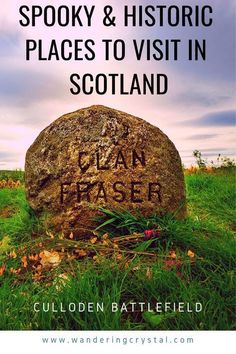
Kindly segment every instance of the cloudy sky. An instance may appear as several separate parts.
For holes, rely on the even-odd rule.
[[[231,157],[235,156],[235,85],[236,79],[235,14],[236,6],[234,0],[211,0],[205,1],[186,0],[185,5],[213,5],[213,25],[209,28],[205,27],[154,27],[122,28],[121,23],[123,5],[155,5],[160,4],[181,6],[182,0],[166,0],[161,2],[141,0],[132,1],[118,0],[97,1],[57,0],[52,1],[40,0],[36,1],[8,0],[0,11],[0,102],[1,106],[0,117],[0,169],[24,168],[24,160],[26,151],[43,128],[48,125],[62,114],[95,104],[103,104],[138,116],[157,126],[165,132],[175,144],[185,165],[193,163],[192,150],[199,149],[209,160],[216,159],[218,153]],[[88,72],[94,73],[125,72],[128,78],[133,73],[165,73],[169,78],[169,90],[165,96],[128,96],[110,95],[100,96],[95,94],[90,96],[82,95],[73,96],[69,90],[70,86],[69,75],[74,72],[81,74]],[[170,39],[179,38],[182,42],[182,53],[186,50],[185,44],[188,39],[207,39],[207,61],[190,62],[182,55],[179,61],[149,61],[135,62],[128,44],[126,59],[121,62],[114,61],[104,62],[100,44],[101,38],[122,38],[128,43],[133,39]],[[93,28],[78,27],[74,28],[46,27],[40,19],[37,26],[20,27],[19,7],[23,4],[44,6],[49,5],[92,5],[97,4]],[[43,39],[45,53],[51,40],[56,38],[59,43],[63,38],[80,39],[93,38],[96,42],[96,59],[92,61],[65,62],[61,61],[38,61],[36,53],[28,63],[25,59],[25,41],[27,39]],[[117,17],[117,27],[107,28],[102,27],[102,7],[111,4]]]

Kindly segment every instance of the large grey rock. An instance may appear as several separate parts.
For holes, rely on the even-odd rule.
[[[72,231],[76,234],[81,235],[88,232],[94,227],[93,219],[97,212],[96,208],[99,204],[107,208],[124,208],[133,212],[139,210],[146,216],[155,213],[162,215],[166,213],[175,212],[178,217],[184,217],[186,213],[184,176],[179,155],[174,145],[165,134],[156,127],[137,117],[103,106],[92,106],[62,116],[43,130],[27,151],[25,167],[25,180],[27,196],[31,207],[38,213],[47,212],[56,230],[62,230],[67,233]]]

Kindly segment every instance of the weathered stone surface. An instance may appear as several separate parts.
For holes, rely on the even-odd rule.
[[[154,213],[163,214],[169,212],[175,212],[180,218],[186,214],[184,179],[179,155],[174,145],[164,133],[144,120],[104,106],[92,106],[62,116],[43,130],[27,151],[25,167],[25,179],[27,196],[31,207],[37,212],[47,211],[51,218],[51,222],[57,230],[63,230],[67,233],[73,230],[75,234],[82,234],[93,227],[93,219],[97,212],[93,207],[100,205],[110,208],[126,208],[131,211],[140,210],[145,216]]]

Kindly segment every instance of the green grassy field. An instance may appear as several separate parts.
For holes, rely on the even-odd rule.
[[[26,200],[23,185],[12,188],[0,188],[0,329],[9,330],[76,330],[154,330],[228,330],[236,328],[235,307],[235,268],[236,258],[235,229],[235,169],[220,169],[213,173],[198,173],[186,175],[187,196],[189,216],[180,222],[170,215],[160,219],[156,216],[146,219],[123,212],[114,212],[104,211],[100,221],[99,235],[109,232],[109,238],[97,236],[93,241],[78,241],[51,234],[47,228],[46,220],[38,220],[31,211]],[[111,302],[125,303],[136,302],[148,302],[152,304],[159,302],[201,302],[204,309],[200,312],[174,312],[158,313],[145,311],[111,312]],[[104,303],[104,312],[35,312],[32,305],[37,302],[53,303],[57,306],[80,302]],[[42,266],[38,254],[46,250],[53,252],[62,252],[64,255],[57,264],[57,257],[53,267]],[[3,171],[0,175],[0,180],[10,178],[23,181],[23,173]],[[158,226],[161,234],[147,240],[142,238],[143,231]],[[126,235],[117,243],[112,243],[112,237]]]

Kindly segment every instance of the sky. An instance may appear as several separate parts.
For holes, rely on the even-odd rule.
[[[160,2],[149,0],[126,1],[122,0],[93,1],[89,0],[85,2],[74,0],[60,1],[32,0],[0,0],[1,5],[0,16],[0,169],[9,169],[24,168],[25,153],[41,130],[63,114],[96,104],[100,104],[124,111],[144,119],[161,129],[174,143],[180,154],[183,163],[187,166],[195,162],[191,152],[196,149],[201,151],[204,157],[210,161],[216,159],[218,155],[235,157],[235,122],[236,42],[235,38],[236,4],[234,0],[212,0],[204,1],[186,0],[185,5],[211,5],[213,9],[213,25],[209,27],[175,27],[163,26],[126,28],[122,27],[122,10],[124,5],[176,5],[181,6],[182,0],[167,0]],[[127,96],[115,95],[72,95],[69,90],[71,86],[69,80],[70,74],[75,72],[81,74],[88,72],[95,73],[124,73],[129,77],[134,73],[165,73],[169,79],[169,89],[166,95]],[[57,7],[61,5],[96,5],[95,17],[92,28],[85,27],[68,28],[56,26],[46,28],[40,18],[36,27],[21,27],[20,22],[19,6],[26,5],[53,5]],[[94,39],[96,43],[96,59],[92,61],[38,61],[35,54],[30,61],[25,61],[25,39],[43,39],[45,51],[51,40],[56,39],[59,43],[63,38],[76,39]],[[130,43],[134,39],[181,39],[181,53],[179,61],[144,61],[137,62],[132,54]],[[127,53],[124,61],[104,61],[102,48],[100,42],[102,38],[123,39],[127,42]],[[185,43],[190,39],[207,39],[207,61],[189,62],[182,53],[186,50]],[[102,10],[105,5],[113,6],[117,21],[117,27],[103,27],[102,22],[103,14]]]

